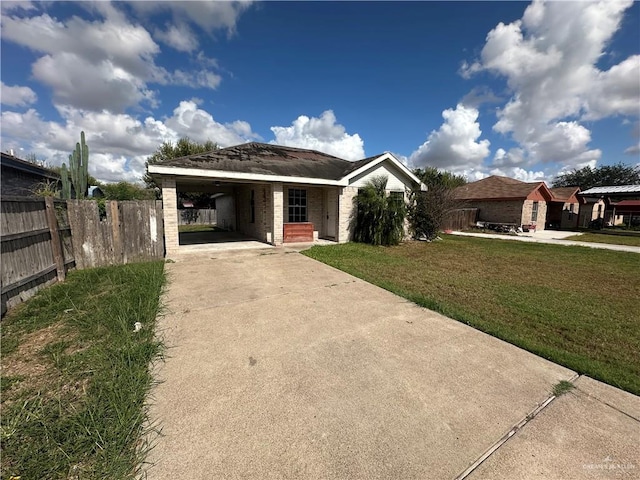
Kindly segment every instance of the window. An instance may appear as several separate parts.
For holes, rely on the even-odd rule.
[[[536,222],[537,221],[538,211],[538,202],[536,201],[534,202],[533,203],[532,209],[531,220],[532,222]]]
[[[255,223],[255,190],[252,189],[250,193],[250,214],[251,216],[250,223]]]
[[[292,223],[297,222],[307,222],[307,192],[303,189],[288,189],[288,222]]]
[[[404,202],[404,192],[395,191],[391,191],[390,194],[391,199],[392,199],[395,206],[399,206],[403,204]]]

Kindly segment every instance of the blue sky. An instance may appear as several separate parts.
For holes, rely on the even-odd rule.
[[[267,2],[2,2],[2,150],[14,149],[18,155],[32,153],[54,166],[64,161],[84,129],[91,152],[90,172],[102,181],[137,180],[144,171],[144,160],[163,142],[186,136],[198,141],[212,140],[224,147],[252,140],[316,149],[351,160],[390,151],[411,167],[433,166],[466,175],[471,180],[497,173],[527,181],[550,180],[559,172],[588,165],[640,162],[640,4],[629,2]]]

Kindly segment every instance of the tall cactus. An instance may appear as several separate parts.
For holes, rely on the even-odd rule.
[[[72,155],[69,155],[71,179],[75,192],[76,199],[83,199],[87,193],[87,188],[89,151],[85,141],[85,134],[83,130],[81,133],[81,141],[77,143]]]
[[[69,178],[69,172],[65,163],[62,163],[62,166],[60,172],[62,186],[61,195],[61,199],[71,199],[71,184]]]

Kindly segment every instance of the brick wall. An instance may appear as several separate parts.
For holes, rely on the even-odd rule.
[[[241,233],[261,241],[266,242],[271,240],[271,229],[270,221],[272,217],[270,210],[270,187],[265,185],[257,184],[249,184],[236,187],[236,194],[237,230]],[[254,201],[254,220],[252,223],[251,212],[251,194],[252,190]]]
[[[530,225],[532,224],[536,226],[536,231],[545,230],[547,207],[547,203],[543,201],[538,201],[538,212],[536,221],[532,221],[532,216],[533,206],[534,200],[526,200],[523,202],[522,213],[522,218],[520,223],[524,225]]]
[[[489,222],[497,222],[521,224],[522,217],[523,203],[522,201],[472,201],[464,203],[464,208],[479,208],[479,220]]]
[[[307,187],[292,185],[285,185],[283,195],[283,207],[282,211],[284,224],[288,222],[288,211],[289,189],[294,188],[306,190],[307,194],[307,221],[314,224],[314,239],[316,239],[324,234],[323,222],[324,216],[324,195],[322,187]]]
[[[353,200],[357,195],[358,191],[358,187],[342,187],[339,192],[338,199],[338,210],[339,220],[337,236],[337,241],[340,243],[345,243],[352,240],[351,216],[354,206]]]

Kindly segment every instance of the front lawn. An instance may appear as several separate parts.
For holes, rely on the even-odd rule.
[[[636,246],[640,247],[640,234],[631,235],[596,233],[585,233],[581,235],[576,235],[564,238],[566,240],[600,243],[615,244],[619,245]]]
[[[409,242],[396,247],[374,247],[358,243],[310,248],[305,254],[400,295],[414,302],[472,326],[574,370],[636,394],[640,394],[640,320],[638,304],[640,296],[640,254],[551,245],[444,235],[441,242]]]
[[[160,354],[161,346],[154,335],[155,321],[159,308],[159,298],[164,281],[163,262],[151,262],[70,272],[66,281],[43,290],[30,300],[9,313],[2,321],[1,434],[2,441],[1,478],[44,479],[74,479],[133,478],[146,449],[141,440],[146,418],[145,397],[152,383],[149,363]],[[141,329],[134,331],[136,322],[140,323]]]

